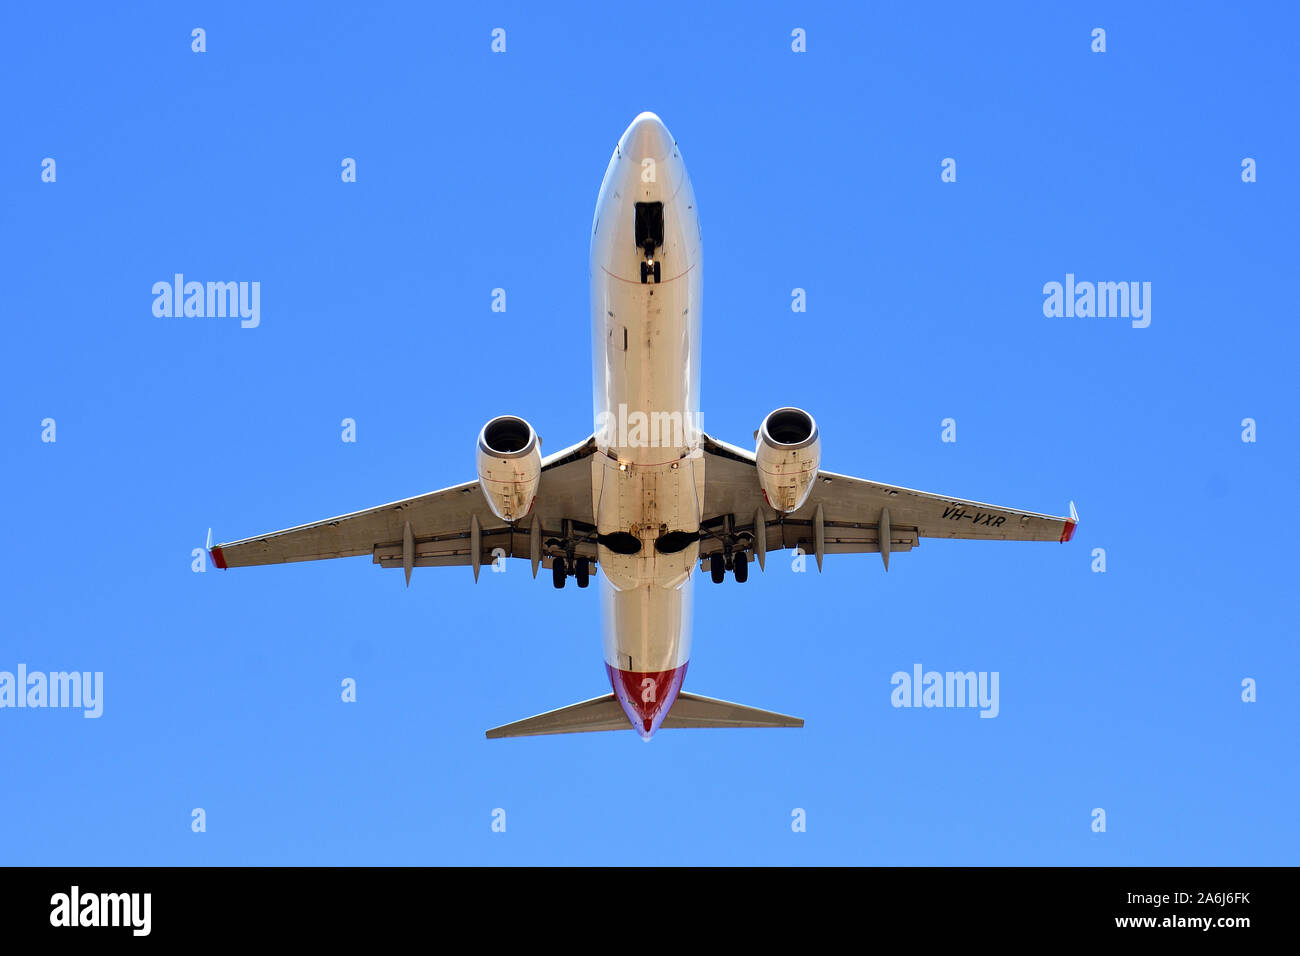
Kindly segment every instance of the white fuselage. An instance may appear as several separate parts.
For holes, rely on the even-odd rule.
[[[689,657],[692,573],[699,560],[698,532],[702,509],[704,462],[699,447],[699,404],[702,256],[701,231],[691,183],[672,136],[656,115],[643,112],[621,137],[609,164],[597,201],[590,252],[594,410],[599,453],[593,456],[593,502],[601,543],[598,550],[603,609],[604,653],[612,685],[634,725],[647,738],[655,731],[677,695]],[[649,253],[638,245],[638,215],[642,215],[642,233],[660,240]],[[647,261],[657,263],[659,282],[654,278]],[[661,204],[661,230],[652,204]]]

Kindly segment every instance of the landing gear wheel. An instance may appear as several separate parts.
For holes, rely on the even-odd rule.
[[[661,270],[660,263],[657,259],[653,264],[653,279],[656,284],[660,283],[661,279]]]
[[[589,581],[589,560],[585,557],[581,557],[576,560],[575,571],[576,580],[578,588],[584,588],[588,587]]]
[[[748,561],[746,553],[742,552],[737,552],[734,558],[734,574],[736,582],[743,583],[747,581],[748,573]]]
[[[646,284],[651,273],[651,267],[649,263],[643,261],[640,265],[640,278],[641,284]]]
[[[725,578],[726,569],[723,555],[716,553],[710,556],[710,572],[713,583],[717,584],[722,583]]]
[[[566,582],[566,566],[564,557],[555,557],[553,560],[552,570],[553,574],[553,584],[556,589],[563,589]]]

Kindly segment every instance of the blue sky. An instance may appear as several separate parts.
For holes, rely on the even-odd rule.
[[[1296,864],[1298,839],[1294,509],[1297,487],[1295,87],[1295,11],[1287,7],[1080,5],[631,6],[155,4],[62,13],[10,5],[0,35],[5,106],[0,191],[7,338],[0,386],[6,510],[0,669],[103,671],[105,712],[0,709],[0,864],[474,863]],[[191,548],[354,510],[470,479],[477,431],[493,414],[523,414],[554,450],[591,433],[587,245],[597,189],[615,140],[637,112],[658,111],[678,139],[699,199],[706,245],[703,410],[706,431],[741,445],[772,408],[797,403],[817,416],[828,470],[1059,515],[1073,498],[1083,519],[1071,545],[927,541],[883,571],[875,555],[828,558],[824,574],[794,574],[784,554],[744,585],[699,585],[688,690],[805,716],[803,731],[666,731],[644,746],[632,732],[486,742],[485,728],[605,692],[596,589],[556,591],[518,564],[475,585],[468,569],[417,569],[411,587],[364,559],[193,574]],[[174,275],[261,282],[261,323],[153,316],[151,286]],[[891,674],[923,668],[999,672],[1000,714],[891,707]],[[1152,321],[1044,317],[1042,287],[1065,278],[1152,283]],[[357,680],[358,702],[340,702],[342,678]],[[790,312],[794,287],[807,289],[807,314]],[[340,181],[342,158],[357,160],[357,183]],[[1242,158],[1257,160],[1258,182],[1241,182]],[[506,53],[489,51],[492,28],[506,29]],[[1092,28],[1107,30],[1106,53],[1090,52]],[[939,181],[943,158],[957,160],[957,182]],[[507,289],[508,312],[489,310],[495,287]],[[807,53],[790,51],[793,28],[807,30]],[[344,417],[357,421],[357,443],[339,440]],[[207,52],[190,51],[192,28],[206,29]],[[958,441],[940,442],[940,421],[952,417]],[[807,833],[791,832],[792,809],[806,810]],[[190,832],[194,807],[206,810],[207,832]]]

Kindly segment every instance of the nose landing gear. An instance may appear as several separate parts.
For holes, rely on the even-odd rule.
[[[654,258],[655,249],[664,246],[664,231],[663,204],[659,202],[637,202],[635,208],[634,234],[636,246],[644,252],[644,259],[640,267],[640,282],[646,285],[652,277],[655,285],[661,282],[661,271],[660,262]]]

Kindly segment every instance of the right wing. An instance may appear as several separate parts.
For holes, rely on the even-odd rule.
[[[535,520],[542,543],[540,563],[549,568],[552,556],[546,542],[576,538],[575,555],[596,558],[590,458],[596,447],[594,437],[544,459],[534,510],[514,525],[497,518],[490,509],[476,481],[341,516],[211,547],[212,560],[219,569],[367,555],[383,567],[403,568],[406,564],[409,528],[410,566],[489,565],[500,548],[507,556],[529,558]],[[472,546],[474,522],[478,524],[479,549],[476,562]]]
[[[732,531],[757,536],[760,524],[766,550],[799,547],[811,555],[816,549],[816,524],[821,523],[823,539],[821,554],[898,552],[912,550],[923,537],[1068,542],[1078,521],[1072,505],[1070,517],[1056,517],[903,488],[820,470],[806,502],[793,514],[779,515],[769,507],[760,488],[754,453],[704,435],[706,489],[704,521],[706,537],[701,541],[701,557],[723,550],[726,523],[730,522]],[[889,536],[886,549],[880,546],[885,531]]]

